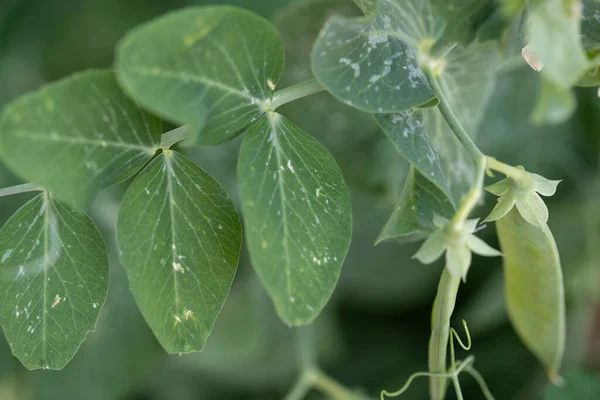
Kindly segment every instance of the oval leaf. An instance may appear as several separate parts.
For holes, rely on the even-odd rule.
[[[187,124],[203,129],[201,135],[192,140],[199,145],[215,145],[235,137],[265,112],[283,69],[284,54],[280,39],[274,27],[265,19],[242,9],[228,6],[195,7],[173,12],[145,24],[132,31],[119,43],[116,66],[119,80],[130,94],[143,105],[176,123]]]
[[[429,103],[435,97],[410,47],[400,39],[406,39],[401,27],[398,32],[389,34],[398,22],[394,20],[390,23],[390,17],[395,14],[379,14],[371,20],[334,16],[325,25],[313,48],[312,65],[314,74],[324,87],[338,99],[362,111],[374,113],[388,113],[402,111]]]
[[[24,96],[8,106],[0,118],[0,151],[4,162],[26,181],[32,181],[48,189],[58,198],[78,208],[85,208],[101,189],[126,179],[138,172],[153,156],[161,140],[162,126],[159,120],[142,111],[122,93],[117,84],[113,73],[106,71],[91,71],[76,75],[45,87],[36,92]]]
[[[241,229],[237,212],[227,193],[213,178],[181,154],[168,150],[156,158],[138,175],[125,194],[118,220],[118,240],[121,258],[127,272],[132,292],[141,311],[158,340],[169,353],[186,353],[202,350],[230,289],[237,268],[241,243]]]
[[[93,330],[106,297],[109,277],[107,253],[103,239],[92,221],[85,215],[52,198],[47,192],[37,196],[26,204],[13,215],[0,231],[0,292],[4,293],[0,316],[0,321],[13,353],[29,369],[62,369],[73,357],[89,331]]]
[[[565,344],[565,303],[562,273],[558,253],[554,239],[548,227],[540,229],[524,220],[514,207],[506,216],[496,222],[499,239],[504,258],[505,292],[509,317],[518,334],[525,344],[540,360],[545,367],[551,381],[559,381],[558,375]]]
[[[348,250],[352,233],[351,202],[342,174],[330,153],[317,141],[297,128],[279,114],[270,113],[258,122],[244,139],[239,157],[238,170],[241,188],[242,207],[247,228],[247,239],[253,265],[275,304],[279,316],[289,325],[302,325],[310,322],[318,315],[329,299],[337,283],[343,262]]]

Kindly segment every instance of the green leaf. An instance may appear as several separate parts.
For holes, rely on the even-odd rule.
[[[453,204],[445,194],[414,168],[411,168],[401,195],[392,215],[379,235],[377,240],[377,244],[384,240],[398,238],[405,238],[408,240],[422,238],[435,231],[437,228],[434,224],[434,216],[437,214],[447,218],[451,218],[455,211]]]
[[[467,133],[475,140],[478,135],[478,129],[489,101],[496,87],[496,79],[501,63],[501,55],[496,44],[492,41],[483,43],[475,42],[466,47],[456,46],[445,58],[445,64],[438,79],[444,97],[455,115]]]
[[[431,108],[423,109],[423,114],[425,126],[431,140],[432,144],[438,155],[451,192],[451,196],[449,196],[454,204],[458,204],[461,199],[470,189],[474,183],[476,172],[476,167],[472,158],[458,140],[446,122],[438,108]]]
[[[7,106],[0,118],[0,151],[3,161],[24,180],[34,182],[48,189],[58,198],[78,208],[85,208],[101,189],[129,178],[140,170],[151,158],[158,148],[162,128],[159,120],[143,112],[121,92],[111,71],[91,71],[81,73],[44,87],[36,92],[24,96]]]
[[[524,220],[514,207],[508,214],[496,223],[500,243],[504,256],[505,293],[509,317],[515,329],[523,342],[538,358],[546,369],[550,380],[557,381],[565,344],[565,303],[562,273],[559,256],[553,236],[546,225],[541,229]]]
[[[350,165],[357,165],[354,149],[369,139],[379,130],[371,114],[359,112],[336,99],[326,91],[318,94],[303,98],[284,105],[278,111],[304,131],[318,134],[317,138],[329,149],[340,164],[347,160]],[[305,0],[294,2],[276,14],[275,24],[281,36],[285,50],[286,69],[280,81],[281,86],[286,87],[312,78],[311,55],[313,44],[326,20],[332,15],[340,15],[356,16],[359,12],[354,4],[347,0]],[[359,169],[364,173],[364,167]]]
[[[108,259],[103,239],[92,221],[85,215],[54,199],[47,192],[33,198],[14,214],[0,231],[0,290],[4,295],[0,316],[0,321],[13,353],[29,369],[62,369],[74,356],[89,331],[93,330],[106,297],[108,286]]]
[[[269,106],[276,85],[282,72],[284,58],[282,44],[274,27],[263,18],[239,8],[227,6],[193,7],[173,12],[135,28],[119,44],[116,63],[118,78],[129,94],[147,108],[176,123],[191,125],[203,131],[190,142],[202,145],[214,145],[231,139],[239,134],[262,115]]]
[[[438,26],[431,26],[427,23],[415,25],[413,19],[418,17],[411,7],[400,7],[391,0],[380,0],[378,13],[371,19],[334,16],[327,22],[313,48],[312,65],[315,76],[336,98],[363,111],[374,113],[385,113],[398,112],[429,103],[435,97],[426,79],[418,65],[414,50],[419,44],[422,37],[439,36]]]
[[[382,114],[376,115],[376,119],[380,126],[401,155],[408,161],[424,176],[436,185],[443,193],[450,194],[450,190],[448,186],[448,181],[437,153],[434,149],[424,125],[423,116],[423,112],[419,109],[416,109],[394,114]]]
[[[492,6],[494,2],[477,0],[431,0],[406,0],[401,3],[396,0],[379,0],[378,13],[373,13],[374,8],[366,6],[360,2],[369,18],[347,18],[335,16],[326,24],[314,47],[313,54],[313,71],[318,80],[337,98],[363,111],[374,113],[387,113],[398,112],[429,103],[436,98],[420,68],[419,64],[435,62],[429,53],[434,43],[443,36],[445,41],[454,46],[456,41],[467,44],[473,36],[477,20],[483,19]],[[470,70],[486,74],[489,70],[473,64]],[[478,81],[466,75],[471,85]]]
[[[581,25],[581,32],[583,45],[586,51],[593,52],[600,50],[600,1],[596,0],[582,0],[583,7]]]
[[[247,231],[248,244],[253,264],[263,284],[274,302],[278,314],[289,325],[301,325],[311,322],[320,312],[327,302],[335,287],[350,243],[352,228],[351,203],[343,177],[332,156],[318,141],[301,131],[279,114],[269,113],[254,126],[244,139],[240,153],[238,167],[242,204]]]
[[[567,120],[573,115],[577,108],[577,104],[574,92],[570,88],[565,90],[559,87],[551,81],[547,79],[542,79],[541,89],[538,96],[537,103],[531,117],[532,122],[537,125],[554,124],[558,124]]]
[[[433,15],[444,21],[446,26],[443,35],[440,39],[446,44],[453,45],[455,41],[466,46],[474,37],[476,29],[493,10],[496,5],[496,1],[492,0],[430,0]],[[425,0],[420,0],[421,3],[425,3]]]
[[[127,272],[133,294],[142,313],[158,340],[169,353],[186,353],[202,350],[230,289],[237,268],[241,243],[241,228],[236,210],[224,189],[209,175],[192,162],[180,154],[172,151],[167,151],[153,160],[136,178],[125,194],[118,221],[118,240],[121,258]]]
[[[353,1],[361,10],[366,16],[370,17],[374,16],[377,12],[380,0],[353,0]]]
[[[578,81],[588,68],[588,60],[580,39],[580,12],[578,8],[580,2],[576,0],[546,0],[536,2],[532,5],[527,28],[528,37],[531,42],[531,48],[536,60],[543,64],[542,75],[563,91],[568,89]]]

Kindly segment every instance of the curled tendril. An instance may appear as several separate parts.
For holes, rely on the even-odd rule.
[[[382,391],[380,397],[381,400],[385,400],[385,396],[390,397],[397,397],[403,394],[410,386],[413,380],[419,377],[430,377],[449,378],[453,377],[472,365],[474,363],[475,357],[473,356],[469,356],[463,361],[459,361],[456,370],[445,373],[440,373],[418,372],[411,375],[403,387],[397,391],[393,392],[389,392],[385,390]]]
[[[394,392],[389,392],[383,389],[380,394],[380,399],[383,400],[387,397],[398,397],[407,391],[414,380],[419,377],[430,377],[447,378],[452,379],[458,399],[463,399],[458,378],[459,374],[464,371],[473,377],[479,385],[486,399],[487,400],[495,400],[483,378],[476,369],[473,368],[475,357],[471,355],[467,357],[464,361],[455,361],[454,338],[455,338],[463,350],[467,351],[471,349],[472,343],[471,336],[466,321],[462,320],[463,326],[467,339],[467,344],[466,346],[454,328],[450,328],[449,340],[450,344],[451,360],[451,367],[447,373],[440,373],[418,372],[411,375],[402,388]]]

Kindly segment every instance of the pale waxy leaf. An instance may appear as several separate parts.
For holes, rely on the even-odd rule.
[[[263,18],[240,8],[225,6],[193,7],[169,13],[132,30],[118,45],[116,66],[118,78],[129,94],[147,108],[176,123],[189,124],[202,131],[189,142],[202,145],[215,145],[233,138],[264,114],[270,103],[275,87],[283,70],[284,54],[281,41],[274,27]]]
[[[380,0],[379,5],[379,12],[370,19],[334,16],[327,22],[313,48],[312,63],[313,71],[317,79],[338,99],[363,111],[375,113],[387,113],[403,111],[432,102],[435,97],[423,73],[419,67],[414,50],[419,44],[422,37],[440,36],[435,21],[421,25],[414,23],[415,16],[412,2],[421,9],[420,1],[407,1],[405,7],[401,7],[392,0]]]
[[[245,136],[240,153],[238,168],[243,213],[246,227],[248,244],[253,265],[275,305],[278,315],[289,325],[301,325],[311,322],[320,312],[327,302],[335,287],[350,243],[352,229],[351,202],[342,174],[329,152],[315,139],[303,132],[277,113],[268,113]]]
[[[152,161],[136,178],[126,192],[120,211],[117,229],[119,249],[129,279],[131,290],[142,313],[161,345],[170,353],[187,353],[202,350],[230,289],[238,264],[241,241],[241,227],[235,207],[226,192],[212,177],[179,153],[167,150]]]
[[[0,231],[0,289],[4,296],[0,310],[0,321],[13,353],[29,369],[62,369],[74,356],[89,331],[93,330],[106,297],[109,277],[107,253],[103,239],[92,221],[85,215],[55,199],[46,192],[32,199],[14,214]]]
[[[442,93],[448,104],[466,132],[475,140],[478,135],[478,129],[489,101],[496,87],[497,75],[501,65],[501,54],[494,42],[490,41],[484,43],[474,42],[465,47],[457,46],[444,58],[444,66],[437,77]]]
[[[435,221],[437,214],[449,218],[454,214],[455,210],[453,205],[446,195],[413,167],[408,174],[402,193],[393,213],[380,234],[376,243],[389,239],[401,238],[407,240],[422,238],[436,230]]]
[[[541,229],[524,220],[517,211],[514,209],[496,223],[501,248],[504,254],[505,295],[510,319],[515,329],[523,342],[538,358],[546,368],[550,381],[559,381],[559,371],[565,344],[565,305],[563,280],[559,256],[553,236],[546,225]]]
[[[458,140],[447,123],[437,107],[432,107],[423,110],[424,123],[430,139],[439,159],[450,190],[449,197],[454,204],[459,204],[460,200],[470,189],[475,181],[476,171],[476,167],[473,159]]]
[[[434,149],[423,120],[423,112],[419,108],[398,113],[392,114],[380,114],[376,116],[376,119],[382,129],[401,155],[408,161],[424,176],[432,182],[444,193],[450,195],[450,191],[445,172],[437,153]]]
[[[360,9],[366,16],[371,17],[375,15],[377,11],[379,4],[379,0],[353,0],[353,1]]]
[[[589,52],[595,52],[600,50],[600,0],[583,0],[582,3],[583,7],[582,12],[581,29],[582,41],[585,49]]]
[[[580,38],[581,4],[579,0],[547,0],[535,2],[531,7],[527,28],[527,33],[532,51],[536,60],[543,64],[542,75],[563,91],[567,90],[578,81],[589,67],[589,63]]]
[[[0,151],[3,161],[24,180],[31,181],[49,189],[56,197],[78,208],[85,208],[101,189],[126,179],[138,172],[151,158],[157,150],[161,139],[162,127],[159,120],[142,111],[122,93],[118,86],[113,73],[106,71],[88,71],[59,81],[18,99],[6,107],[0,118]]]

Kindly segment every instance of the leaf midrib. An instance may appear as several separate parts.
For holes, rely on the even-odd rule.
[[[288,236],[287,216],[285,200],[283,176],[281,168],[285,168],[281,159],[281,149],[278,140],[278,134],[276,130],[276,125],[281,117],[277,114],[269,113],[267,116],[273,137],[273,145],[275,148],[278,176],[278,182],[281,205],[282,220],[284,235],[283,243],[285,255],[286,277],[286,284],[288,297],[292,295],[291,290],[292,283],[291,280],[291,275]],[[286,300],[285,304],[289,304]],[[289,312],[289,305],[288,307],[288,314]]]
[[[214,80],[183,72],[169,71],[161,69],[157,70],[153,68],[140,66],[130,67],[128,69],[133,72],[137,72],[143,75],[148,75],[156,78],[157,76],[165,78],[177,79],[181,80],[184,79],[220,89],[249,100],[255,99],[260,101],[265,99],[256,98],[248,93],[247,94],[237,88],[230,86]]]
[[[166,174],[167,176],[167,191],[168,195],[171,229],[171,234],[172,242],[171,240],[172,263],[171,267],[172,269],[175,300],[175,311],[178,318],[180,318],[179,299],[177,276],[178,271],[173,270],[173,264],[177,262],[175,232],[175,225],[173,201],[173,197],[172,174],[174,174],[173,168],[171,162],[171,158],[174,154],[168,151],[163,154],[167,168]],[[177,331],[180,331],[179,321],[176,320]]]
[[[156,147],[137,145],[123,142],[95,139],[91,139],[79,137],[71,137],[55,135],[53,137],[51,133],[34,132],[22,130],[20,130],[13,135],[18,138],[23,138],[36,139],[49,142],[59,143],[61,142],[69,144],[82,145],[91,145],[103,148],[111,147],[148,152],[149,153],[154,154]]]

